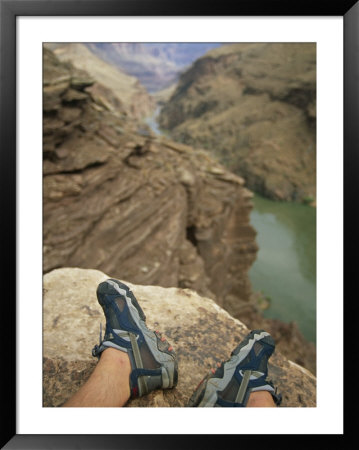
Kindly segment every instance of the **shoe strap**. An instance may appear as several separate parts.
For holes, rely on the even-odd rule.
[[[131,398],[136,398],[136,397],[144,395],[144,391],[140,391],[140,386],[141,381],[145,383],[146,389],[146,394],[148,391],[147,384],[145,380],[146,377],[157,376],[162,376],[162,369],[145,369],[133,369],[130,375],[130,386]]]
[[[263,373],[253,370],[248,369],[243,371],[242,380],[240,385],[236,396],[234,402],[222,399],[219,396],[216,403],[221,406],[241,407],[245,407],[248,401],[250,393],[254,390],[253,387],[249,387],[250,379],[252,374],[259,377],[264,375]],[[266,381],[265,390],[271,393],[274,401],[277,406],[281,403],[281,395],[277,393],[277,389],[275,389],[270,382]],[[268,389],[269,387],[274,389]]]
[[[252,375],[252,370],[245,370],[243,374],[243,377],[235,399],[235,403],[237,403],[242,404],[243,403],[250,379],[251,373]]]
[[[136,336],[134,333],[128,332],[128,333],[130,339],[132,350],[133,361],[131,361],[132,370],[132,374],[134,370],[143,369],[143,364],[138,344]],[[148,392],[148,387],[145,379],[146,378],[137,376],[137,381],[139,389],[141,396],[147,394]]]

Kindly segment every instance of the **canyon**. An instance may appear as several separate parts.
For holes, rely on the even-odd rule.
[[[316,47],[314,43],[240,43],[221,46],[210,51],[200,58],[182,75],[174,92],[161,110],[160,126],[169,131],[174,140],[206,150],[230,170],[244,178],[248,188],[270,199],[314,203],[316,195]]]
[[[315,346],[304,340],[295,323],[286,324],[277,320],[264,319],[257,308],[248,274],[257,254],[256,232],[250,224],[249,215],[252,208],[252,192],[246,188],[243,178],[230,172],[204,150],[200,150],[155,134],[130,111],[118,92],[119,103],[114,103],[112,90],[104,85],[101,89],[93,76],[77,68],[70,61],[60,61],[52,51],[44,47],[43,128],[43,270],[45,275],[65,267],[99,270],[111,277],[125,280],[138,286],[145,285],[189,289],[215,301],[219,306],[251,328],[266,328],[276,340],[278,350],[289,359],[315,373]]]
[[[140,82],[151,94],[165,89],[176,84],[180,73],[186,69],[198,58],[211,49],[219,46],[221,44],[211,43],[127,43],[123,42],[121,43],[87,43],[86,45],[89,50],[103,60],[125,72],[137,78]]]
[[[99,269],[139,284],[188,287],[206,294],[213,293],[221,303],[234,310],[238,299],[248,302],[251,292],[247,272],[256,256],[255,232],[249,223],[251,193],[243,186],[243,180],[227,171],[205,153],[151,134],[150,130],[115,114],[96,101],[88,90],[93,81],[60,64],[53,54],[45,50],[44,123],[44,272],[63,266],[74,266]]]

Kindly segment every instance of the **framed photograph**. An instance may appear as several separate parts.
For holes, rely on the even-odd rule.
[[[353,238],[345,243],[346,259],[352,256],[358,224],[352,207],[357,167],[358,125],[358,52],[359,6],[355,0],[329,6],[323,2],[292,4],[277,2],[255,1],[234,5],[229,2],[204,7],[190,2],[176,2],[136,0],[120,1],[97,0],[81,1],[33,1],[1,0],[1,60],[0,139],[3,227],[2,252],[4,256],[3,280],[3,339],[4,347],[3,370],[5,378],[2,403],[5,416],[1,440],[2,448],[81,448],[181,448],[196,445],[206,436],[210,445],[239,435],[247,439],[284,435],[344,435],[343,358],[344,281],[350,283],[348,272],[344,273],[344,231]],[[267,408],[182,408],[176,403],[173,408],[75,408],[49,408],[43,403],[43,291],[44,245],[43,174],[43,43],[115,43],[310,43],[316,46],[316,159],[316,250],[317,254],[316,315],[317,370],[315,400],[301,408],[274,408],[269,415]],[[78,101],[82,92],[75,89],[69,95]],[[197,239],[187,228],[189,242]],[[327,375],[335,366],[335,380]],[[101,92],[104,110],[109,108]],[[49,112],[49,128],[55,122]],[[72,115],[77,108],[65,112]],[[347,213],[344,227],[344,206]]]

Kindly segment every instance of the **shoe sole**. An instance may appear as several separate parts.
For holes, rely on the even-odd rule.
[[[152,354],[158,363],[161,364],[162,376],[162,388],[167,389],[175,387],[178,381],[178,364],[174,352],[170,352],[159,350],[158,345],[159,339],[155,332],[149,329],[145,323],[146,317],[136,298],[128,286],[115,279],[110,279],[100,283],[97,289],[97,295],[98,301],[105,313],[105,307],[107,304],[106,295],[117,294],[124,299],[129,309],[131,316],[139,330],[141,331],[146,343]]]
[[[222,392],[231,380],[237,367],[247,356],[255,343],[256,342],[261,341],[273,347],[274,352],[275,345],[274,341],[270,334],[262,330],[254,330],[248,334],[244,340],[232,351],[230,359],[223,364],[223,377],[221,378],[210,377],[208,376],[204,378],[189,400],[188,407],[198,406],[199,407],[215,407],[218,397],[217,391]],[[199,397],[201,399],[198,405],[197,405]],[[204,390],[204,395],[202,396]]]

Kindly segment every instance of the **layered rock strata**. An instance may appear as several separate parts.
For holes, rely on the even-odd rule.
[[[179,377],[177,387],[171,390],[155,391],[144,397],[129,401],[126,406],[131,407],[182,407],[186,405],[193,391],[201,380],[218,361],[228,359],[232,350],[244,337],[249,331],[243,323],[235,319],[210,299],[201,297],[193,291],[187,289],[146,286],[137,286],[127,282],[133,291],[147,317],[147,325],[151,328],[160,329],[166,336],[177,354],[179,366]],[[43,406],[48,407],[61,406],[87,380],[96,364],[97,359],[91,356],[91,349],[98,341],[99,324],[105,322],[103,312],[97,301],[96,294],[97,284],[109,277],[100,271],[69,268],[53,270],[44,276],[43,320]],[[269,361],[269,376],[283,396],[282,407],[314,407],[316,403],[316,379],[310,372],[287,359],[276,350]]]
[[[316,193],[316,46],[312,43],[255,43],[226,45],[211,51],[196,61],[188,71],[182,74],[176,90],[161,112],[160,123],[163,128],[171,131],[171,135],[175,140],[206,149],[234,172],[244,177],[249,188],[265,196],[278,200],[314,201]]]
[[[112,106],[115,111],[124,109],[129,116],[136,119],[139,119],[152,113],[155,107],[155,102],[154,100],[137,78],[129,75],[119,68],[106,62],[89,50],[85,44],[77,43],[48,43],[44,45],[46,49],[52,49],[58,59],[65,63],[70,62],[76,69],[85,71],[97,81],[91,89],[91,93],[96,97],[97,102],[104,103]]]
[[[69,65],[61,64],[50,51],[45,51],[44,68],[44,143],[43,186],[44,250],[43,267],[45,273],[57,267],[70,266],[100,269],[117,277],[141,284],[188,287],[206,295],[213,294],[219,303],[234,313],[238,299],[247,301],[252,293],[247,273],[256,256],[255,232],[249,223],[251,193],[244,188],[242,179],[228,172],[205,153],[163,138],[154,137],[149,130],[132,122],[98,102],[88,89],[94,81]]]

